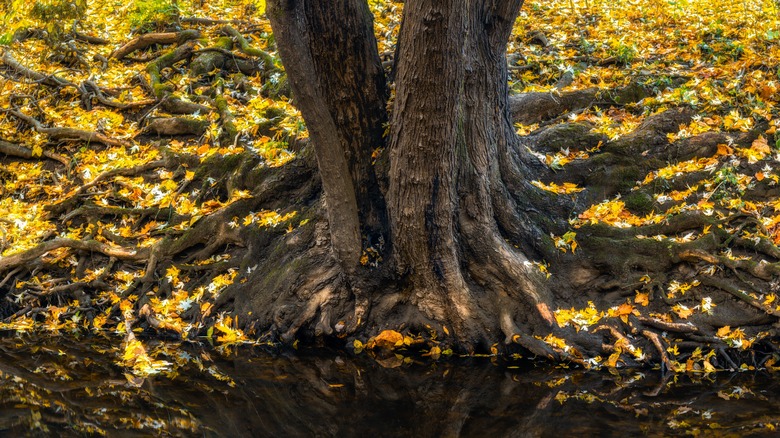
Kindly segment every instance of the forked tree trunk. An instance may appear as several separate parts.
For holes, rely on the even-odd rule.
[[[389,188],[386,194],[392,261],[402,281],[398,302],[418,312],[405,323],[447,325],[464,344],[493,342],[497,331],[539,353],[550,353],[534,338],[521,335],[516,316],[528,330],[541,323],[549,332],[551,296],[540,273],[522,252],[533,248],[542,233],[518,206],[530,201],[525,192],[535,190],[525,181],[527,172],[509,114],[506,57],[507,42],[523,0],[446,1],[422,0],[406,2],[396,56],[395,95],[389,140]],[[365,230],[374,226],[365,222],[384,215],[373,169],[366,161],[378,141],[383,119],[384,91],[368,9],[362,1],[329,2],[280,0],[269,3],[268,11],[298,106],[306,119],[317,153],[327,199],[333,246],[344,267],[355,262],[344,260],[345,244],[355,241],[341,237],[343,223],[333,223],[335,218],[349,222],[353,215],[346,204],[330,200],[357,198]],[[342,160],[353,178],[343,182],[343,175],[322,168],[329,162]]]

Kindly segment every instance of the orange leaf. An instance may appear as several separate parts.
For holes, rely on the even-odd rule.
[[[760,136],[755,140],[753,142],[750,148],[763,154],[769,154],[771,151],[766,139],[762,136]]]
[[[378,335],[374,338],[375,346],[382,348],[393,348],[399,343],[403,344],[404,338],[402,334],[396,331],[392,330],[384,330]]]
[[[718,144],[717,147],[717,151],[715,155],[717,156],[730,155],[733,153],[733,148],[725,144]]]
[[[647,293],[642,293],[638,291],[636,291],[636,297],[634,298],[634,302],[643,306],[647,306],[649,303],[649,294]]]

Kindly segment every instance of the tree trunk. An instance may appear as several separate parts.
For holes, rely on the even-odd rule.
[[[358,0],[330,2],[279,0],[268,3],[267,13],[273,27],[280,55],[284,61],[297,107],[301,110],[314,144],[326,199],[332,244],[336,257],[347,274],[355,270],[361,254],[361,233],[377,233],[384,220],[384,207],[371,161],[372,151],[382,145],[382,126],[386,119],[385,107],[386,87],[372,26],[372,17],[366,3]]]
[[[403,32],[399,38],[396,83],[396,99],[392,120],[390,185],[388,203],[396,266],[408,281],[410,300],[431,320],[452,324],[458,337],[465,343],[490,342],[487,334],[500,329],[508,340],[515,340],[535,349],[534,341],[516,337],[522,333],[515,321],[516,316],[523,317],[526,327],[552,324],[552,298],[540,272],[517,247],[532,248],[526,241],[542,234],[521,213],[504,180],[511,179],[519,190],[518,199],[524,198],[522,191],[535,190],[523,179],[531,170],[516,157],[523,155],[509,116],[506,59],[506,45],[522,1],[447,2],[421,1],[406,4]],[[523,240],[508,243],[506,237]]]
[[[524,327],[552,324],[552,299],[542,275],[522,251],[539,246],[533,240],[544,234],[517,206],[528,201],[523,192],[537,190],[527,183],[525,173],[532,171],[525,163],[509,114],[506,57],[506,45],[522,1],[496,2],[491,0],[443,2],[424,0],[407,2],[396,54],[396,91],[390,131],[387,206],[388,225],[384,221],[384,205],[370,158],[371,151],[381,144],[385,87],[371,27],[371,17],[364,2],[354,1],[337,3],[277,1],[269,3],[269,14],[297,103],[306,119],[316,150],[325,192],[335,254],[348,275],[354,277],[356,227],[369,232],[385,224],[392,250],[392,263],[401,281],[401,293],[381,303],[377,318],[399,305],[409,325],[450,327],[465,345],[492,343],[492,333],[501,330],[507,338],[533,348],[537,341],[522,334],[514,318],[521,316]],[[361,227],[352,223],[356,215],[349,206],[359,205]],[[351,180],[343,179],[345,167],[350,169]],[[329,162],[337,171],[322,170]]]

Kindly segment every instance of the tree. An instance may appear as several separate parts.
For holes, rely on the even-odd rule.
[[[552,92],[509,93],[508,70],[546,70],[549,57],[524,66],[506,58],[508,44],[537,44],[543,53],[556,53],[541,31],[513,32],[522,2],[408,0],[394,49],[379,53],[371,11],[391,7],[355,0],[332,2],[277,0],[267,2],[273,33],[248,21],[183,16],[162,31],[113,42],[74,31],[66,35],[68,52],[28,64],[19,55],[42,35],[35,26],[8,33],[0,62],[17,90],[4,100],[0,152],[22,161],[4,184],[0,289],[9,296],[1,315],[21,330],[46,310],[56,329],[63,314],[86,314],[85,328],[101,331],[107,323],[188,337],[219,331],[218,339],[243,343],[249,333],[269,340],[324,339],[393,347],[404,331],[404,342],[477,351],[525,349],[548,358],[611,366],[661,361],[678,372],[692,367],[735,366],[748,351],[778,352],[772,327],[780,313],[776,303],[780,232],[771,160],[777,124],[768,126],[775,84],[755,83],[766,74],[756,66],[742,103],[712,114],[686,100],[687,77],[667,76],[667,70],[630,72],[636,51],[618,44],[595,57],[585,39],[576,59],[591,67],[619,63],[633,80],[611,89],[571,87],[573,72],[562,72]],[[713,45],[701,60],[743,69],[732,43],[704,35]],[[710,77],[699,96],[723,94],[728,87]],[[136,69],[137,89],[124,94],[125,66]],[[85,69],[56,75],[54,64],[82,65]],[[618,118],[643,121],[614,135]],[[55,170],[28,184],[45,162]],[[308,128],[305,132],[288,101],[299,107]],[[639,103],[665,92],[665,103]],[[666,108],[670,92],[680,96],[676,106]],[[124,73],[94,76],[108,66]],[[92,61],[83,56],[103,46]],[[609,124],[593,121],[598,112]],[[243,13],[256,15],[253,3]],[[97,124],[94,113],[109,118]]]
[[[507,81],[506,46],[522,1],[407,1],[393,64],[395,86],[387,138],[381,138],[382,125],[388,118],[385,111],[386,84],[373,36],[371,15],[365,1],[325,2],[280,0],[269,2],[268,13],[297,104],[304,116],[314,145],[326,199],[332,249],[339,268],[338,285],[324,296],[320,295],[287,334],[292,335],[302,326],[301,322],[319,313],[318,333],[330,333],[331,308],[337,300],[354,301],[355,312],[345,332],[354,332],[360,323],[380,328],[396,325],[422,330],[426,327],[450,334],[466,349],[485,348],[500,340],[517,343],[548,358],[580,360],[597,355],[606,341],[603,337],[559,328],[552,310],[566,303],[584,303],[573,291],[583,288],[613,292],[612,299],[634,293],[630,285],[644,273],[663,271],[682,263],[706,260],[719,242],[673,245],[633,238],[647,231],[672,232],[690,229],[708,221],[703,215],[683,216],[661,225],[628,231],[595,226],[581,233],[583,257],[560,256],[549,234],[566,232],[569,215],[598,193],[619,193],[638,165],[626,163],[643,141],[652,154],[666,154],[657,138],[691,116],[686,110],[667,112],[642,126],[597,167],[575,166],[568,176],[591,182],[591,192],[574,199],[550,195],[531,184],[532,179],[557,179],[527,148],[532,140],[522,140],[514,133]],[[625,327],[600,326],[615,343],[607,352],[634,351],[625,333],[639,334],[660,359],[667,359],[657,329],[702,334],[685,324],[644,317],[629,304],[617,313],[625,320]],[[371,273],[358,265],[362,250],[381,237],[387,243],[389,277],[395,280],[390,293],[366,282]],[[594,99],[570,94],[554,104],[539,96],[528,95],[511,102],[533,119],[553,107],[573,107],[578,99]],[[556,275],[550,281],[532,260],[551,260]],[[641,91],[629,87],[614,99],[641,99]],[[677,158],[695,153],[693,146],[677,151]],[[371,166],[371,155],[378,149],[382,151],[377,165]],[[540,339],[568,339],[557,345]],[[576,344],[580,350],[568,350],[565,342]],[[614,255],[613,247],[620,247],[627,253]],[[624,283],[604,279],[608,274]]]

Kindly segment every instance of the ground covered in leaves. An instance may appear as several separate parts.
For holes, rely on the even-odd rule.
[[[1,4],[0,50],[0,285],[2,330],[19,333],[36,332],[64,335],[87,331],[112,334],[123,345],[115,357],[131,379],[169,370],[170,363],[146,348],[142,334],[190,339],[203,336],[222,344],[275,342],[275,337],[242,324],[252,316],[230,314],[218,298],[227,288],[246,281],[258,263],[242,256],[279,236],[310,236],[319,232],[311,221],[318,181],[310,174],[294,176],[296,163],[311,161],[304,122],[290,102],[290,94],[261,1],[175,2],[156,1],[72,3],[42,0]],[[780,232],[780,136],[776,136],[780,48],[777,5],[770,1],[731,2],[695,0],[674,3],[642,0],[626,5],[596,0],[525,3],[508,51],[517,130],[535,145],[534,153],[560,177],[533,183],[546,191],[578,199],[568,231],[551,237],[563,254],[578,254],[578,231],[596,226],[622,231],[659,224],[682,223],[680,234],[640,236],[652,242],[697,242],[682,257],[696,267],[662,277],[640,276],[628,297],[610,296],[554,310],[558,326],[603,331],[632,317],[666,332],[652,340],[671,370],[708,373],[718,368],[772,368],[780,358],[763,349],[744,363],[722,352],[724,347],[752,351],[762,342],[773,342],[773,333],[755,328],[773,324],[779,314]],[[583,191],[589,180],[567,180],[567,168],[597,161],[611,154],[636,132],[655,123],[665,145],[699,151],[686,159],[652,164],[644,174],[609,174],[621,188],[616,196]],[[354,349],[422,347],[432,358],[451,353],[435,336],[387,331],[373,339],[353,340]],[[372,1],[380,52],[389,70],[403,4]],[[587,358],[587,366],[612,368],[645,358],[645,352],[616,330],[612,356]],[[741,318],[742,324],[717,327],[713,333],[692,333],[700,322],[728,307],[735,298],[763,316]],[[713,343],[713,349],[686,351],[680,332]],[[544,114],[544,100],[572,103],[569,112]],[[380,263],[381,248],[368,247],[362,261],[367,265]],[[550,335],[543,340],[562,352],[569,348],[563,340]],[[721,269],[745,278],[737,284],[717,277]],[[522,112],[522,102],[537,104],[535,112]],[[649,151],[639,148],[632,161],[640,161]],[[687,221],[693,212],[710,220]],[[546,260],[537,260],[537,267],[547,273]]]

